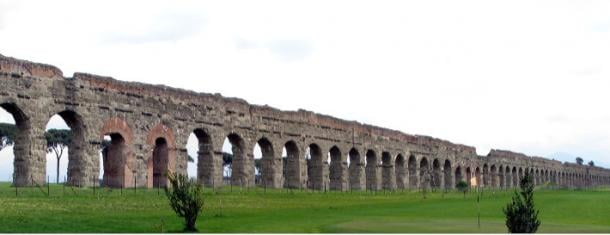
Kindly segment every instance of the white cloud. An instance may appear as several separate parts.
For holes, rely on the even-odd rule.
[[[357,120],[414,134],[425,134],[477,147],[479,154],[486,154],[490,148],[508,149],[534,155],[551,156],[557,153],[564,160],[574,161],[570,156],[580,156],[610,167],[610,110],[607,103],[610,98],[610,33],[605,27],[610,20],[610,2],[604,1],[548,1],[304,1],[298,2],[272,1],[233,1],[211,2],[190,1],[70,2],[59,1],[45,2],[23,1],[4,15],[5,27],[0,29],[0,54],[58,65],[68,77],[74,70],[113,76],[119,79],[166,85],[244,98],[250,102],[291,110],[302,108],[350,120]],[[127,34],[119,41],[131,43],[107,43],[107,39]]]

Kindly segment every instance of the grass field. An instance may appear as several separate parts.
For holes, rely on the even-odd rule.
[[[510,201],[511,191],[485,192],[481,205],[481,229],[477,225],[477,208],[475,194],[470,194],[464,199],[461,193],[429,193],[427,199],[423,199],[422,194],[417,192],[351,192],[321,192],[253,189],[247,190],[225,188],[215,192],[206,190],[204,211],[197,224],[200,232],[381,232],[424,232],[506,232],[501,208]],[[145,190],[119,190],[97,189],[95,193],[90,189],[65,188],[60,185],[50,185],[50,196],[46,195],[46,188],[19,188],[19,196],[15,196],[15,190],[7,183],[0,183],[0,232],[179,232],[182,228],[182,221],[171,210],[163,193],[155,189]],[[540,231],[557,233],[576,232],[590,233],[601,232],[610,233],[610,191],[604,190],[589,191],[539,190],[534,194],[542,222]]]

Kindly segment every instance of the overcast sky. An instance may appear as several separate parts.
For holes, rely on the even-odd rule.
[[[610,11],[610,1],[428,1],[165,1],[0,1],[0,54],[57,65],[68,78],[76,71],[105,75],[124,80],[166,85],[245,99],[252,104],[266,104],[286,110],[304,109],[399,130],[407,133],[428,135],[476,147],[479,155],[486,155],[491,148],[505,149],[567,161],[579,156],[610,168]]]

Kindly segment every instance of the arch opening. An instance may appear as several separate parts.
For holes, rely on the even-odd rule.
[[[323,170],[325,160],[322,155],[321,148],[316,144],[310,144],[306,150],[307,174],[307,182],[308,188],[320,190],[326,187],[324,178],[324,168]]]
[[[452,168],[451,161],[447,159],[448,160],[445,160],[443,168],[444,172],[444,187],[446,190],[450,189],[454,189],[453,188],[455,184],[456,183],[452,182]]]
[[[364,175],[364,165],[362,164],[362,160],[359,153],[357,149],[353,148],[349,151],[349,156],[348,158],[350,162],[349,167],[349,173],[350,189],[360,190],[363,189],[363,185],[364,181],[363,179]]]
[[[420,188],[425,189],[430,188],[431,184],[431,179],[432,177],[430,173],[429,168],[428,160],[425,157],[420,160],[419,170],[420,174],[419,173],[420,181]]]
[[[431,185],[433,189],[438,189],[442,187],[444,178],[442,173],[440,161],[439,159],[434,159],[433,161],[432,168],[431,181]]]
[[[259,139],[255,145],[253,152],[254,160],[255,184],[265,187],[279,187],[279,183],[275,178],[275,169],[274,165],[275,159],[273,145],[268,139],[263,137],[264,138]]]
[[[403,189],[407,188],[407,174],[406,161],[403,155],[399,153],[396,157],[395,164],[395,168],[396,184],[398,189]]]
[[[31,125],[29,117],[14,103],[0,103],[0,127],[2,130],[0,134],[0,150],[4,150],[9,155],[13,157],[0,159],[1,162],[7,164],[0,164],[0,169],[6,172],[12,172],[10,179],[12,181],[12,185],[22,186],[31,185],[30,170],[26,163],[28,157],[28,149],[30,145],[28,141],[29,137],[31,134]],[[42,176],[36,180],[39,182],[44,182],[41,180],[45,180]]]
[[[418,179],[419,179],[417,171],[418,166],[417,165],[417,161],[415,156],[414,155],[410,155],[408,162],[408,171],[409,183],[409,187],[412,189],[414,189],[418,188],[418,183],[419,185]]]
[[[223,151],[223,158],[230,158],[223,170],[224,181],[230,181],[229,184],[237,186],[250,187],[254,185],[254,161],[253,156],[248,156],[245,151],[245,142],[240,135],[232,133],[225,137],[222,149]]]
[[[283,175],[284,187],[291,188],[302,188],[301,179],[301,173],[299,166],[300,158],[299,149],[297,145],[294,141],[289,141],[284,144],[283,151],[283,158],[282,156],[283,164]]]
[[[395,181],[395,171],[394,167],[395,167],[392,161],[392,157],[389,152],[382,152],[381,160],[382,174],[382,185],[383,189],[386,189],[390,190],[394,189]]]
[[[203,129],[197,128],[190,133],[187,144],[187,171],[190,178],[195,178],[199,184],[211,187],[215,187],[223,185],[224,166],[232,161],[232,155],[228,155],[223,152],[222,157],[222,169],[217,169],[214,159],[214,154],[211,136]]]
[[[134,187],[137,183],[134,176],[136,172],[134,167],[128,167],[134,165],[133,159],[129,156],[131,155],[129,148],[123,135],[115,132],[107,133],[103,137],[105,145],[102,150],[102,164],[103,170],[102,185],[109,187],[119,188],[122,187]]]
[[[333,146],[329,151],[330,163],[329,169],[330,185],[330,189],[333,190],[343,191],[345,189],[344,184],[345,179],[343,166],[342,155],[341,151],[337,146]]]
[[[366,153],[365,161],[366,183],[366,188],[369,190],[377,190],[378,188],[378,183],[377,168],[378,162],[376,154],[373,150],[368,150]]]
[[[155,141],[155,145],[153,151],[152,161],[153,175],[152,173],[153,179],[153,187],[166,187],[168,184],[167,174],[169,170],[169,150],[167,140],[164,138],[157,138]]]
[[[455,173],[455,181],[454,186],[458,184],[459,182],[463,181],[467,182],[466,181],[464,178],[463,171],[462,167],[458,165],[456,168]]]

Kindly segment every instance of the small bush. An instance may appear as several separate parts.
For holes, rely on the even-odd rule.
[[[526,171],[525,175],[520,182],[520,193],[515,190],[515,194],[512,199],[512,202],[507,205],[503,210],[503,211],[506,216],[506,225],[510,233],[535,233],[540,225],[541,223],[538,217],[539,211],[535,209],[533,197],[533,193],[534,187],[531,175]]]
[[[457,187],[458,191],[463,192],[464,196],[465,199],[466,193],[468,191],[469,187],[466,181],[462,180],[460,181],[456,184],[456,189]]]
[[[166,195],[169,199],[170,205],[179,217],[183,217],[185,221],[185,231],[192,232],[197,232],[195,225],[198,216],[202,209],[204,204],[202,187],[192,180],[189,180],[186,176],[181,174],[169,173],[168,178],[170,182],[170,187],[166,187],[165,190]]]

